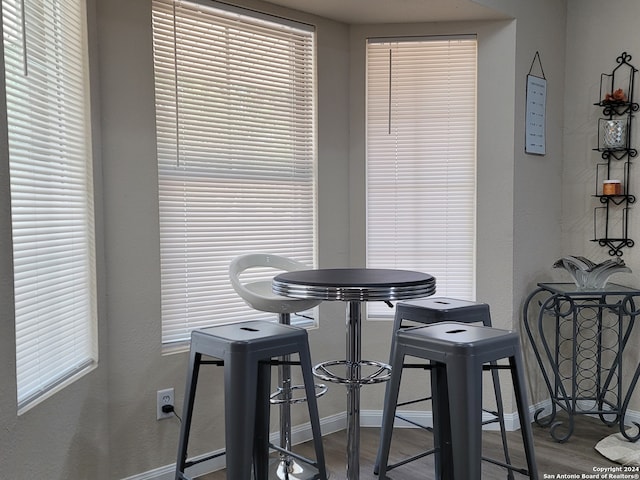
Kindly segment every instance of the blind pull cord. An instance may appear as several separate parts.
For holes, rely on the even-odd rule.
[[[392,49],[389,49],[389,73],[388,86],[389,84],[388,91],[388,133],[390,136],[391,132],[391,113],[392,105],[391,101],[392,93]]]
[[[180,146],[179,113],[179,103],[180,101],[178,85],[178,73],[177,50],[177,32],[176,9],[176,2],[173,2],[172,6],[173,14],[173,48],[174,80],[175,109],[175,124],[176,146],[176,168],[180,168]]]
[[[26,11],[25,0],[21,0],[20,4],[21,18],[21,26],[23,53],[23,73],[26,78],[28,75],[27,46],[26,18]]]

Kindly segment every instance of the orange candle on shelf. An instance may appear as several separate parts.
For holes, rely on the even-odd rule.
[[[620,180],[605,180],[603,183],[603,195],[607,196],[614,195],[622,195],[622,185]]]

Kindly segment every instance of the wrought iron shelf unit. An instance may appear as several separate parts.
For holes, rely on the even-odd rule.
[[[629,238],[628,224],[630,207],[637,199],[631,192],[631,165],[638,152],[632,145],[631,134],[634,113],[640,109],[640,105],[633,101],[635,75],[638,70],[630,63],[632,56],[624,52],[616,60],[618,65],[609,73],[601,73],[600,88],[600,100],[594,105],[602,110],[603,117],[598,120],[598,145],[593,150],[599,152],[601,160],[596,167],[595,192],[594,197],[598,199],[600,206],[594,208],[593,226],[594,234],[593,241],[608,249],[609,255],[620,257],[623,253],[623,247],[634,247],[634,241]],[[615,190],[606,190],[610,186]]]

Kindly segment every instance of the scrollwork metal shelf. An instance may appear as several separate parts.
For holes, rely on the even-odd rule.
[[[601,206],[594,209],[593,225],[594,237],[592,241],[597,242],[600,246],[608,248],[609,256],[623,256],[623,247],[634,247],[634,241],[630,238],[628,225],[630,205],[635,203],[636,197],[630,193],[630,173],[631,161],[639,152],[631,146],[631,133],[634,114],[640,109],[640,105],[633,101],[635,74],[638,70],[629,63],[632,57],[624,51],[616,60],[618,64],[610,74],[602,74],[600,84],[600,99],[594,105],[602,109],[603,118],[598,119],[598,146],[592,150],[599,152],[603,162],[598,163],[596,169],[595,197],[599,199]],[[622,177],[622,191],[612,195],[596,193],[602,188],[603,180],[610,180],[617,177]],[[623,166],[618,166],[621,160]]]
[[[640,425],[636,423],[637,433],[625,427],[625,417],[628,405],[640,375],[640,365],[636,366],[635,374],[627,389],[623,388],[623,355],[634,325],[636,317],[640,312],[637,306],[640,290],[610,283],[602,289],[586,291],[578,289],[575,284],[561,283],[539,283],[537,288],[526,299],[523,312],[524,326],[551,399],[550,413],[541,408],[534,413],[534,421],[541,426],[549,426],[552,438],[561,443],[567,441],[574,432],[574,416],[580,414],[596,415],[607,426],[618,425],[622,435],[633,443],[640,438]],[[557,419],[559,409],[568,413],[568,425]]]

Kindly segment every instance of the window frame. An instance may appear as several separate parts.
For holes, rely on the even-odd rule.
[[[18,415],[22,414],[96,368],[98,364],[98,330],[95,224],[87,22],[85,0],[61,1],[22,0],[14,2],[3,2],[3,44],[9,149],[16,340],[16,376]]]
[[[233,290],[226,271],[232,259],[246,253],[267,253],[286,256],[314,267],[317,261],[317,141],[315,28],[310,25],[216,2],[154,0],[154,54],[159,175],[163,332],[162,345],[165,353],[183,350],[188,343],[188,334],[192,329],[230,321],[254,319],[276,319],[276,315],[254,310],[247,306]],[[202,224],[218,247],[202,254],[213,260],[199,278],[189,244],[190,226],[186,223],[181,227],[185,237],[183,259],[178,259],[175,248],[182,239],[172,239],[169,223],[178,204],[170,198],[172,178],[189,190],[198,182],[211,195],[231,199],[227,217],[245,219],[241,238],[231,218],[224,218],[204,196],[196,198]],[[258,46],[244,57],[232,57],[237,51],[231,50],[226,54],[216,54],[218,45],[207,34],[217,28],[238,28],[237,38],[248,43],[254,39],[243,37],[240,28],[259,30],[255,39],[276,45],[290,45],[288,51],[276,51],[277,58],[265,68],[282,69],[272,76],[272,85],[262,86],[265,91],[272,87],[281,89],[272,95],[273,103],[260,107],[261,100],[250,82],[264,81],[251,76],[263,60],[258,55],[268,55],[268,47]],[[241,124],[237,131],[243,133],[245,126],[251,134],[244,133],[239,139],[254,151],[244,151],[229,138],[238,133],[225,131],[216,123],[225,113],[229,125],[237,126],[236,104],[224,103],[246,79],[246,86],[242,106],[252,113],[247,123],[263,117],[262,127]],[[183,44],[215,56],[220,65],[227,58],[236,58],[227,71],[218,65],[198,64],[200,77],[189,77],[199,61],[205,61],[208,57],[197,58],[190,64],[188,57],[178,58]],[[197,144],[198,128],[211,128],[218,145]],[[292,323],[309,327],[318,325],[313,312],[304,312],[303,316],[292,317]],[[253,280],[268,279],[279,272],[268,269],[257,269],[246,275]],[[182,22],[198,22],[200,36],[191,43]],[[189,294],[188,276],[208,286],[209,290]],[[215,224],[227,226],[228,245],[217,241]],[[192,109],[201,97],[200,124],[187,125],[196,115]],[[218,88],[228,77],[231,83],[207,96],[195,88]],[[188,82],[198,80],[193,89],[194,97],[189,104],[186,95]],[[170,262],[181,262],[185,269],[181,280]],[[256,199],[260,201],[252,212],[243,208]],[[297,108],[304,118],[287,117],[287,110],[295,113]],[[189,213],[178,212],[176,217],[188,222]],[[239,78],[233,68],[244,69],[244,78]],[[249,236],[254,234],[262,240],[251,243]],[[226,182],[224,195],[216,184]],[[288,96],[299,104],[280,101]],[[205,23],[214,19],[224,27]],[[189,303],[202,312],[189,311]],[[184,200],[185,209],[191,208],[188,200]],[[184,168],[184,175],[176,173],[178,168]],[[172,329],[179,321],[185,326]],[[232,49],[237,47],[231,43],[224,46]],[[269,197],[273,203],[265,210]],[[285,72],[288,63],[290,75]],[[250,106],[255,99],[257,107]]]
[[[475,35],[439,35],[411,37],[373,37],[366,40],[366,146],[366,266],[378,268],[402,268],[426,271],[437,277],[438,295],[475,300],[477,217],[477,39]],[[472,112],[473,125],[465,132],[462,142],[470,143],[465,154],[471,162],[464,174],[463,182],[473,182],[463,193],[470,217],[465,225],[465,235],[469,237],[465,247],[467,267],[438,259],[439,254],[443,260],[450,245],[443,239],[437,244],[431,244],[433,231],[426,232],[414,227],[417,218],[435,218],[433,214],[427,216],[425,204],[446,209],[451,196],[448,185],[428,185],[432,178],[443,179],[456,178],[457,172],[438,172],[438,166],[419,165],[419,159],[445,158],[447,165],[453,158],[452,169],[457,169],[456,152],[449,152],[451,138],[458,138],[459,133],[454,126],[450,137],[446,135],[442,146],[434,141],[447,126],[449,104],[458,105],[459,97],[449,92],[457,88],[466,88],[457,77],[440,76],[440,69],[446,69],[442,64],[435,65],[436,60],[419,57],[420,44],[433,45],[434,55],[446,60],[448,54],[444,45],[451,42],[470,42],[472,53],[473,91],[465,93],[468,104],[465,108],[473,107]],[[392,315],[388,310],[373,305],[368,308],[369,319],[387,319]],[[448,288],[456,274],[468,283],[465,290]],[[429,189],[435,192],[441,189],[444,193],[439,197],[429,197]],[[373,179],[371,172],[372,167],[385,174]],[[434,91],[420,97],[424,85]],[[423,260],[431,254],[433,263]],[[454,219],[458,212],[451,208],[451,214]],[[434,68],[432,79],[427,68]],[[412,146],[407,143],[417,139]],[[383,52],[388,45],[389,53]]]

